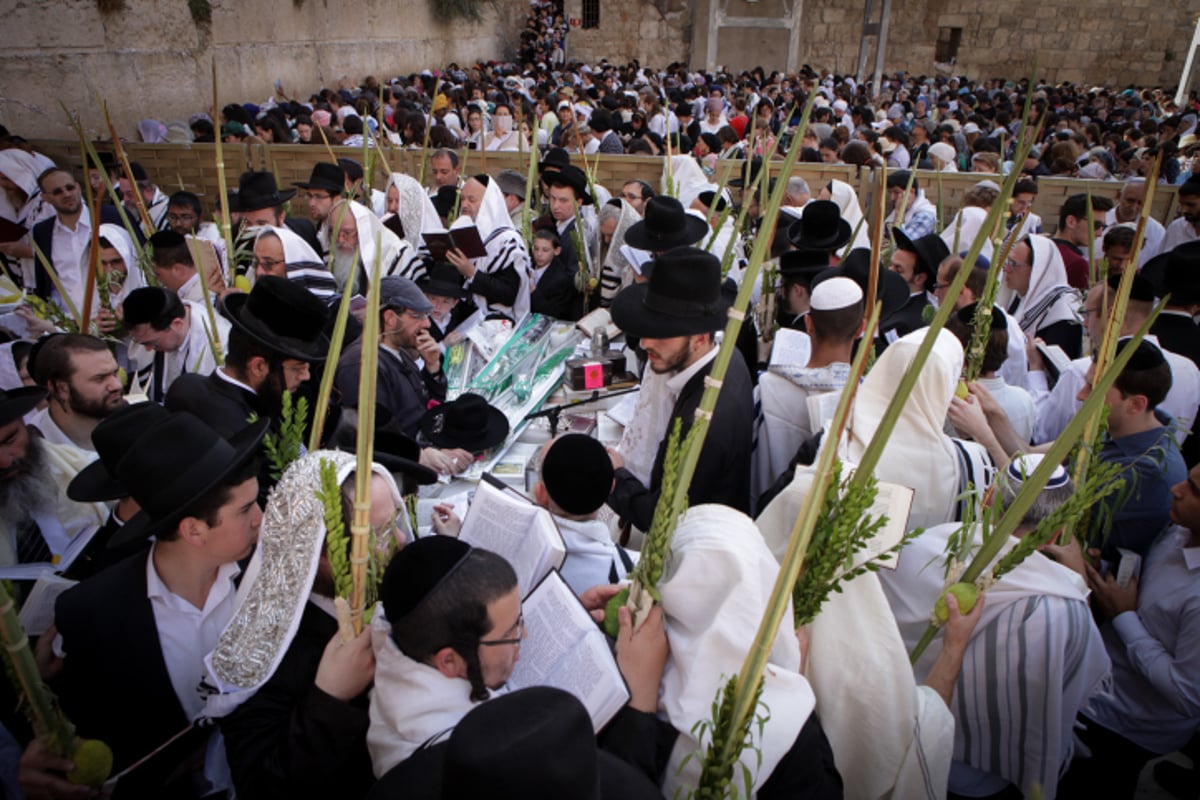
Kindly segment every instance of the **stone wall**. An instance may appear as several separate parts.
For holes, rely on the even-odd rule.
[[[124,0],[124,9],[102,15],[95,0],[4,0],[5,48],[0,54],[0,75],[4,75],[0,119],[8,128],[30,136],[71,135],[58,101],[81,113],[86,129],[98,135],[103,125],[96,98],[103,94],[122,136],[132,138],[137,119],[152,116],[162,120],[181,119],[208,108],[212,103],[211,62],[216,59],[221,102],[266,100],[277,78],[289,92],[307,94],[319,87],[336,85],[341,78],[354,83],[371,73],[382,79],[456,61],[462,64],[514,54],[528,7],[525,0],[491,0],[479,24],[435,22],[429,0],[363,0],[351,3],[326,0],[211,0],[211,23],[199,26],[192,21],[187,0]]]
[[[636,0],[601,0],[600,5],[600,23],[598,28],[586,29],[573,24],[567,37],[568,59],[594,63],[605,57],[616,63],[625,63],[636,58],[641,64],[666,66],[671,61],[688,61],[693,17],[693,4],[684,0],[658,0],[651,2]],[[582,0],[564,0],[564,10],[569,20],[582,20]]]

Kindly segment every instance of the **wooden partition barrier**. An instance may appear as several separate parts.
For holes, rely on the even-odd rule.
[[[217,191],[215,144],[141,144],[131,143],[124,146],[130,160],[140,163],[151,179],[167,193],[183,188],[200,194],[206,213],[214,210]],[[315,163],[329,160],[329,153],[323,145],[223,145],[228,188],[236,189],[238,174],[249,169],[274,171],[282,189],[290,188],[293,182],[307,180]],[[662,184],[664,159],[655,156],[597,155],[588,157],[597,182],[616,194],[627,180],[641,179],[658,189]],[[1042,217],[1044,229],[1052,233],[1057,227],[1059,207],[1071,194],[1084,193],[1116,199],[1121,182],[1055,178],[1041,178],[1033,211]],[[794,166],[793,174],[805,178],[815,196],[830,179],[843,180],[856,189],[861,206],[867,208],[874,191],[878,170],[842,165],[803,163]],[[940,194],[944,225],[961,206],[964,193],[979,180],[990,177],[998,183],[1003,177],[964,173],[943,173],[939,183],[935,172],[917,171],[919,185],[936,206]],[[493,175],[506,168],[527,173],[529,153],[458,151],[466,175],[485,171]],[[41,140],[33,142],[35,148],[60,164],[78,170],[82,163],[77,142]],[[423,151],[386,148],[383,154],[392,169],[419,177]],[[1152,215],[1165,225],[1176,216],[1176,186],[1159,185],[1155,191]],[[742,170],[744,161],[719,161],[712,180],[721,181],[727,171]],[[375,158],[372,186],[382,187],[388,175],[382,159]],[[363,148],[333,147],[334,155],[363,161]],[[307,217],[307,205],[301,192],[291,201],[290,214]],[[781,163],[774,163],[772,177],[777,177]]]

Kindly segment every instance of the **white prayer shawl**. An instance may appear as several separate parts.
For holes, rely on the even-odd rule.
[[[17,341],[0,344],[0,391],[9,391],[22,388],[24,384],[19,373],[13,352],[13,346]],[[31,417],[32,412],[26,416]]]
[[[35,223],[54,215],[54,208],[48,203],[44,203],[37,181],[38,176],[44,169],[37,157],[19,148],[0,149],[0,174],[18,186],[27,196],[25,202],[20,208],[14,207],[4,192],[0,191],[0,217],[23,225],[30,230]]]
[[[1027,382],[1028,368],[1028,358],[1026,350],[1026,334],[1020,327],[1016,319],[1005,311],[1008,336],[1008,344],[1006,358],[998,371],[999,376],[1003,378],[1010,386],[1025,387]]]
[[[391,627],[380,604],[376,606],[370,629],[376,662],[373,688],[370,693],[369,722],[367,742],[375,776],[380,777],[423,747],[444,740],[463,717],[477,705],[470,697],[471,685],[467,679],[446,677],[434,667],[414,661],[399,650],[391,637]]]
[[[696,159],[688,155],[673,155],[664,169],[662,180],[663,193],[675,196],[684,208],[688,209],[702,192],[716,190],[717,186],[708,180]]]
[[[633,272],[626,258],[620,251],[625,242],[625,236],[629,227],[641,219],[634,208],[622,198],[621,203],[621,213],[610,243],[602,261],[600,280],[601,302],[602,306],[608,306],[619,291],[633,282]]]
[[[110,294],[109,308],[113,310],[117,310],[132,291],[145,286],[145,276],[138,263],[135,248],[131,237],[123,227],[113,224],[102,224],[98,235],[113,245],[124,261],[127,274],[118,291]],[[94,299],[94,308],[99,308],[99,294],[97,289]]]
[[[811,421],[807,401],[808,396],[841,391],[849,377],[850,364],[836,362],[825,367],[811,368],[800,365],[771,365],[760,377],[757,389],[761,406],[762,415],[758,423],[752,480],[752,498],[758,496],[773,484],[788,467],[800,446],[820,429],[821,421]]]
[[[936,691],[918,684],[912,675],[907,650],[890,611],[876,575],[869,572],[841,585],[842,592],[831,594],[809,627],[810,642],[805,676],[810,681],[847,798],[910,800],[917,798],[944,799],[953,750],[954,718]],[[777,559],[782,557],[795,522],[811,490],[814,473],[811,467],[798,470],[795,480],[763,511],[756,522]]]
[[[358,235],[359,267],[368,282],[378,261],[382,277],[395,275],[415,280],[425,273],[423,263],[419,258],[417,251],[384,226],[372,210],[355,201],[347,201],[350,211],[354,217]],[[344,274],[335,274],[340,287],[352,276]],[[357,288],[360,293],[366,294],[367,287],[365,283]],[[336,211],[329,216],[333,220],[338,216]]]
[[[841,251],[840,256],[843,257],[853,249],[870,247],[870,225],[864,218],[855,189],[848,183],[835,179],[830,181],[830,188],[831,200],[837,204],[842,217],[850,226],[853,238]]]
[[[643,375],[633,413],[617,447],[624,459],[626,468],[644,485],[648,485],[659,445],[667,429],[673,407],[673,402],[666,388],[668,377],[647,369]]]
[[[952,254],[964,255],[970,250],[989,213],[987,209],[974,206],[967,206],[959,210],[941,232],[940,236]],[[990,239],[985,239],[981,254],[990,261],[993,251],[993,247]],[[957,235],[957,249],[954,247]]]
[[[1035,552],[986,592],[982,617],[972,635],[951,702],[956,721],[955,758],[979,770],[1008,780],[1028,795],[1034,783],[1040,784],[1046,797],[1053,798],[1059,778],[1073,752],[1073,727],[1076,715],[1092,695],[1107,688],[1111,664],[1087,604],[1087,586],[1079,574]],[[952,523],[928,529],[901,552],[897,570],[878,573],[907,649],[914,647],[928,625],[933,604],[944,587],[944,555],[947,539],[961,527]],[[924,653],[913,669],[919,681],[927,675],[939,652],[940,639]],[[1007,552],[1019,541],[1011,536],[1001,553]],[[976,546],[982,543],[976,526]]]
[[[618,552],[618,546],[612,539],[608,524],[596,519],[581,521],[570,519],[555,515],[554,519],[563,537],[566,547],[566,558],[560,571],[563,578],[574,592],[578,595],[595,586],[612,582],[611,572],[615,570],[617,581],[625,580],[627,574]]]
[[[750,518],[724,505],[702,505],[691,508],[677,527],[663,578],[659,583],[670,651],[660,693],[660,710],[678,733],[664,780],[664,797],[672,797],[678,788],[695,788],[702,760],[699,756],[683,761],[701,748],[692,730],[698,722],[712,719],[712,704],[728,678],[739,671],[763,617],[779,567]],[[750,770],[756,790],[763,785],[792,746],[815,706],[813,692],[800,672],[800,649],[793,630],[790,602],[773,643],[764,677],[761,701],[769,711],[759,709],[757,713],[769,714],[761,737],[754,735],[758,753],[748,747],[741,755],[741,764]],[[740,782],[740,769],[734,775]]]
[[[456,220],[451,229],[475,225],[486,247],[487,256],[472,260],[476,269],[486,274],[494,274],[509,268],[514,269],[520,278],[520,285],[515,302],[510,306],[490,302],[480,294],[473,294],[476,305],[483,317],[499,313],[517,323],[530,312],[530,281],[531,263],[528,250],[519,232],[513,229],[499,184],[496,180],[490,179],[485,188],[484,195],[474,221],[464,214]]]
[[[389,177],[387,188],[395,187],[399,194],[399,205],[397,213],[404,231],[403,240],[416,250],[420,250],[423,245],[422,234],[432,231],[439,231],[443,229],[441,221],[426,190],[412,177],[403,173],[393,172]]]
[[[1041,329],[1062,321],[1078,322],[1077,310],[1080,300],[1078,292],[1069,286],[1063,260],[1057,246],[1047,237],[1038,235],[1027,238],[1032,250],[1032,266],[1029,288],[1011,314],[1019,321],[1020,328],[1028,335],[1033,336]],[[1015,294],[1002,283],[998,295],[997,303],[1008,309]]]
[[[978,444],[953,440],[943,432],[944,421],[963,366],[963,349],[958,339],[944,329],[939,335],[892,432],[875,469],[877,479],[911,487],[915,491],[908,529],[927,527],[961,518],[959,497],[968,481],[974,485],[976,502],[990,481],[991,461]],[[844,442],[846,459],[854,464],[860,461],[928,329],[924,327],[897,340],[887,348],[860,385]]]

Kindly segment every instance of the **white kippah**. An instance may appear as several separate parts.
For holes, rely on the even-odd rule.
[[[813,288],[810,303],[811,309],[819,311],[829,311],[842,309],[853,305],[863,299],[863,293],[861,287],[854,281],[845,277],[835,277],[823,281]]]
[[[1034,453],[1019,455],[1012,460],[1007,469],[1007,477],[1012,487],[1020,486],[1040,465],[1045,455]],[[1057,465],[1044,488],[1049,489],[1059,488],[1068,484],[1069,476],[1065,468],[1061,465]]]

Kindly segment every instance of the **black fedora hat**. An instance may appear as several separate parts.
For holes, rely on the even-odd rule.
[[[6,390],[0,390],[0,427],[6,426],[33,410],[47,395],[47,391],[40,387],[21,387],[16,389]]]
[[[625,333],[641,338],[666,338],[712,332],[724,327],[726,317],[726,307],[722,297],[720,263],[717,257],[694,247],[672,249],[656,258],[648,282],[634,284],[622,290],[615,298],[611,308],[612,321]]]
[[[326,358],[329,342],[324,333],[328,312],[325,304],[302,286],[285,278],[265,276],[258,280],[250,293],[229,293],[219,304],[222,314],[229,319],[236,329],[289,358],[319,363]]]
[[[852,234],[851,226],[841,215],[840,209],[834,201],[814,200],[804,206],[801,217],[790,225],[787,232],[788,239],[796,248],[830,252],[839,249],[848,242]]]
[[[783,278],[810,283],[819,274],[830,267],[830,256],[829,251],[821,250],[798,249],[783,252],[779,258],[779,275]]]
[[[291,185],[306,189],[315,189],[327,191],[335,196],[341,194],[344,189],[344,173],[340,166],[327,162],[321,161],[314,165],[309,180],[305,182],[295,182]]]
[[[560,147],[554,147],[547,151],[543,159],[538,166],[539,173],[544,173],[548,170],[553,171],[559,170],[566,166],[570,166],[570,155],[566,150]]]
[[[240,212],[247,212],[280,206],[289,200],[296,194],[295,190],[279,191],[273,172],[245,172],[240,176],[237,197],[237,203],[233,210]]]
[[[487,450],[501,443],[508,435],[510,427],[508,420],[502,412],[492,406],[480,395],[466,393],[452,401],[435,406],[424,415],[420,423],[420,431],[431,444],[443,448],[459,448],[475,453]]]
[[[679,201],[674,197],[659,195],[646,202],[643,219],[630,226],[625,235],[625,242],[634,248],[654,252],[660,252],[697,243],[704,237],[708,230],[708,225],[704,220],[687,213]]]
[[[811,285],[813,289],[823,281],[829,278],[841,276],[850,278],[860,285],[864,295],[868,294],[871,252],[868,248],[857,248],[849,253],[838,266],[827,269],[814,278]],[[907,283],[898,273],[886,268],[880,268],[877,286],[877,299],[883,303],[881,320],[886,318],[904,306],[910,295]]]
[[[168,531],[186,516],[193,505],[256,453],[268,428],[268,420],[262,419],[250,424],[235,444],[224,439],[201,420],[186,411],[169,415],[144,431],[117,465],[115,476],[141,508],[109,541],[109,549],[116,549]]]
[[[597,747],[589,712],[574,695],[553,687],[530,687],[507,693],[475,707],[459,722],[445,744],[424,748],[386,773],[367,796],[371,800],[402,796],[416,800],[475,800],[482,797],[509,800],[532,798],[553,798],[559,800],[647,800],[661,797],[661,792],[650,779],[624,761]],[[554,758],[545,757],[553,749]]]
[[[92,441],[99,458],[86,466],[73,478],[67,488],[67,496],[75,502],[93,502],[113,500],[128,496],[129,491],[115,476],[117,467],[142,432],[166,418],[171,413],[157,403],[143,402],[124,407],[102,420],[92,432]]]
[[[470,292],[465,288],[463,275],[451,264],[447,262],[435,262],[416,283],[417,287],[428,295],[453,298],[464,300],[470,298]]]
[[[588,183],[586,174],[578,167],[571,165],[567,165],[555,170],[544,172],[542,177],[547,184],[553,186],[563,186],[571,188],[578,199],[587,204],[592,202],[592,198],[588,190]]]
[[[949,249],[942,238],[936,234],[930,234],[913,240],[899,227],[893,227],[894,240],[898,249],[912,251],[917,255],[919,262],[925,266],[927,272],[935,276],[942,261],[950,255]]]
[[[1169,251],[1163,273],[1163,289],[1156,292],[1160,297],[1170,292],[1173,305],[1188,305],[1200,303],[1200,241],[1192,241],[1180,245]],[[1151,264],[1148,263],[1142,272],[1143,276]]]

